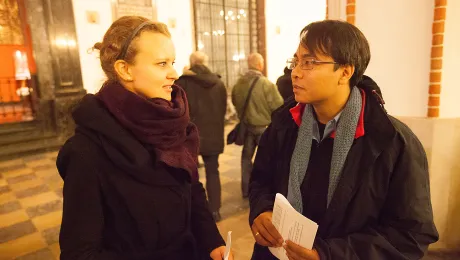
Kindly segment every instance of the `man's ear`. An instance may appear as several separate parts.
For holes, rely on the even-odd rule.
[[[261,73],[264,69],[264,65],[265,66],[263,59],[262,61],[260,61],[259,66]]]
[[[344,85],[348,83],[353,75],[355,70],[355,67],[351,65],[345,65],[341,67],[342,74],[339,80],[339,84]]]
[[[117,60],[114,65],[114,68],[119,78],[124,81],[128,82],[133,81],[133,77],[131,69],[129,65],[126,61],[122,60]]]

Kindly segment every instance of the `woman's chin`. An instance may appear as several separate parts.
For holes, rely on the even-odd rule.
[[[167,94],[163,97],[162,98],[168,101],[171,101],[172,100],[172,96],[170,92],[169,94]]]
[[[160,98],[166,99],[164,100],[171,101],[172,99],[172,91],[168,89],[169,90],[164,91],[164,93],[162,93],[162,97]]]
[[[171,93],[156,93],[158,94],[154,94],[146,95],[147,98],[151,99],[160,98],[158,99],[163,99],[167,101],[171,101],[172,100],[172,96]]]

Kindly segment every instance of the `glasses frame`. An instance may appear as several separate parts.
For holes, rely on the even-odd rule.
[[[314,65],[327,64],[340,64],[334,61],[320,61],[313,58],[302,59],[307,62],[300,63],[300,68],[303,70],[312,70],[314,67]],[[291,70],[293,70],[298,65],[299,61],[299,59],[295,58],[290,58],[286,60],[286,67]],[[290,65],[293,64],[293,66]]]

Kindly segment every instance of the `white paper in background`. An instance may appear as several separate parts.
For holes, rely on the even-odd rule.
[[[224,260],[228,260],[229,258],[231,247],[231,235],[232,231],[229,231],[227,236],[226,247],[224,256]]]
[[[281,194],[277,193],[275,199],[272,219],[272,223],[281,235],[284,241],[289,240],[307,249],[312,249],[318,226],[317,224],[296,211],[290,204],[288,200]],[[279,259],[284,260],[288,260],[285,249],[282,247],[277,248],[271,247],[269,249],[271,253]]]

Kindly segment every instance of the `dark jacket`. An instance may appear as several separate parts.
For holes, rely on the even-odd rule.
[[[212,250],[224,244],[207,206],[205,192],[201,184],[196,181],[192,183],[188,173],[184,170],[170,167],[155,160],[155,155],[151,153],[111,116],[102,103],[92,95],[86,95],[73,114],[77,127],[75,135],[69,139],[61,149],[57,159],[57,167],[64,181],[64,199],[63,216],[60,236],[61,260],[102,260],[201,259],[198,255],[208,256]]]
[[[425,152],[420,142],[408,127],[385,112],[373,90],[379,92],[377,85],[370,78],[366,77],[358,87],[364,89],[366,96],[364,119],[365,135],[355,140],[346,160],[341,178],[329,207],[319,223],[319,228],[314,245],[322,260],[339,259],[387,260],[408,259],[421,259],[430,244],[438,241],[438,234],[433,221],[427,161]],[[263,212],[272,210],[276,193],[287,194],[291,158],[296,142],[298,127],[292,119],[289,109],[295,106],[296,102],[291,98],[281,108],[274,112],[272,123],[261,138],[250,183],[250,222],[251,226],[256,217]],[[255,244],[254,259],[272,259],[267,249]]]
[[[222,153],[224,149],[224,127],[225,115],[227,107],[227,91],[224,84],[218,75],[213,73],[205,65],[196,65],[186,72],[174,83],[180,86],[185,90],[189,104],[191,121],[196,125],[199,131],[200,139],[200,154],[205,155],[216,155]]]
[[[280,93],[284,100],[286,100],[290,97],[293,96],[293,89],[291,75],[292,70],[285,68],[284,71],[284,75],[280,76],[277,80],[276,84],[278,88],[279,93]]]

